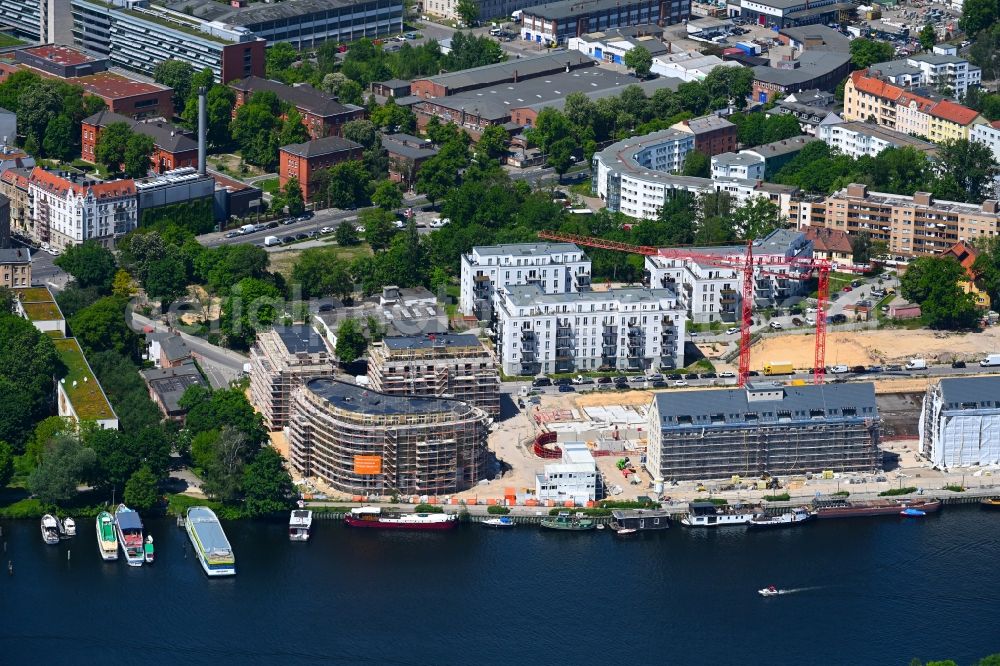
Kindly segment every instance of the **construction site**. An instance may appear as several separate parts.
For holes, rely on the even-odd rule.
[[[500,382],[495,356],[473,334],[429,334],[424,336],[390,337],[373,344],[369,353],[368,374],[369,385],[374,390],[393,395],[413,395],[447,397],[467,402],[486,411],[494,419],[500,414]]]
[[[261,413],[269,430],[277,430],[287,425],[290,415],[292,393],[303,381],[315,377],[333,375],[333,356],[321,337],[307,325],[293,326],[278,326],[260,333],[250,351],[251,377],[249,399]]]

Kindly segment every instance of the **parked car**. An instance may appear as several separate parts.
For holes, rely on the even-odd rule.
[[[717,376],[717,374],[713,372],[709,372],[705,373],[701,373],[699,376],[700,379],[715,379]]]
[[[967,367],[965,362],[963,361],[954,361],[951,365],[952,368],[965,368]]]
[[[840,313],[832,316],[831,319],[831,323],[838,324],[847,323],[847,315]]]
[[[652,382],[651,386],[654,388],[662,388],[667,386],[666,382],[662,380],[659,380]]]
[[[696,373],[689,373],[684,375],[684,378],[688,380],[694,380],[699,379],[699,375]]]
[[[770,321],[769,323],[769,327],[775,330],[781,330],[783,327],[781,323],[776,321]]]
[[[892,364],[894,365],[889,365],[885,366],[885,370],[889,372],[898,372],[903,370],[903,366],[896,364]]]
[[[848,366],[844,365],[837,365],[830,367],[829,372],[832,374],[843,374],[849,372]]]
[[[726,330],[726,334],[728,335],[732,335],[740,332],[740,328],[738,327],[731,327]]]
[[[552,386],[552,380],[546,377],[535,378],[532,382],[532,387],[537,387]]]
[[[228,239],[236,237],[242,235],[237,231],[231,231],[226,233],[224,237]]]
[[[626,384],[628,383],[628,379],[625,375],[620,375],[613,378],[613,382],[616,384]]]
[[[861,365],[858,365],[851,367],[851,372],[857,374],[863,374],[868,371],[865,366]]]
[[[847,285],[843,287],[842,291],[845,293],[849,293],[853,291],[853,288],[849,285]]]
[[[725,371],[718,373],[718,377],[721,378],[732,378],[736,376],[734,372],[730,371]]]
[[[678,387],[685,387],[689,385],[687,381],[681,380],[674,382],[673,386]]]
[[[862,282],[859,280],[854,280],[850,283],[853,288],[857,288],[861,286]]]
[[[572,380],[569,378],[559,378],[552,383],[557,386],[561,386],[568,385],[572,384]]]
[[[297,221],[306,221],[311,219],[315,216],[313,211],[306,211],[297,217]]]
[[[285,219],[281,220],[281,224],[285,225],[289,225],[293,224],[296,220],[290,217]]]
[[[752,370],[748,371],[748,376],[756,377],[761,375],[760,374],[758,371],[757,371]]]
[[[561,392],[574,392],[575,388],[571,385],[559,385],[558,389],[560,393]]]
[[[291,235],[287,235],[281,239],[283,243],[291,243],[295,241],[295,237]]]
[[[326,226],[320,229],[320,234],[327,234],[335,232],[335,228],[330,226]]]
[[[523,399],[519,398],[517,403],[519,408],[523,410],[524,409],[526,408],[526,405]]]
[[[649,374],[646,378],[646,380],[651,381],[658,381],[663,379],[663,375],[659,373],[655,373],[653,374]]]
[[[628,378],[629,381],[635,383],[645,382],[646,381],[646,377],[642,375],[637,375]]]
[[[683,378],[683,375],[676,373],[675,373],[667,375],[667,379],[673,381],[679,380]]]
[[[295,238],[297,240],[303,240],[308,238],[309,234],[307,233],[301,232],[297,234],[296,233]]]
[[[881,365],[870,365],[867,369],[868,374],[869,373],[880,373],[884,370],[883,369]]]
[[[268,230],[277,228],[281,225],[276,221],[270,221],[265,227],[265,229],[269,229]]]

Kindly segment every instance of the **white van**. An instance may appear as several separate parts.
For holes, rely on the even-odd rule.
[[[277,245],[281,244],[280,239],[276,236],[267,236],[264,240],[264,245],[268,247]]]
[[[990,354],[980,361],[980,366],[985,367],[1000,366],[1000,354]]]
[[[241,234],[248,234],[253,233],[256,229],[254,224],[248,224],[241,226],[239,230]]]
[[[927,363],[925,359],[918,358],[914,358],[907,362],[905,366],[904,366],[906,370],[920,370],[927,369]]]

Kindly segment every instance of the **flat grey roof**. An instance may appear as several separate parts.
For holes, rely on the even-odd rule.
[[[330,136],[312,140],[303,143],[286,145],[281,147],[281,149],[291,154],[306,158],[351,151],[362,148],[361,144],[336,136]]]
[[[452,347],[471,347],[482,346],[480,340],[473,334],[432,334],[420,336],[392,337],[385,338],[382,342],[390,350],[414,349],[447,348]]]
[[[699,134],[736,126],[730,121],[715,114],[708,115],[681,121],[681,124],[689,128],[692,133]]]
[[[975,408],[1000,408],[1000,376],[949,378],[939,380],[944,409],[957,410]]]
[[[909,64],[906,60],[893,60],[870,65],[869,70],[873,72],[877,72],[887,77],[893,77],[906,74],[913,75],[918,75],[923,71],[917,66]]]
[[[836,125],[857,133],[879,138],[901,147],[908,146],[929,153],[936,153],[938,148],[935,144],[919,139],[907,134],[871,123],[856,121],[840,123]]]
[[[187,388],[194,385],[207,386],[199,371],[192,361],[179,366],[170,368],[154,368],[140,371],[151,390],[157,394],[169,415],[181,411],[179,402]]]
[[[743,425],[752,426],[760,423],[779,424],[779,418],[787,418],[791,421],[822,423],[829,420],[877,418],[878,414],[873,383],[845,383],[841,384],[786,386],[772,388],[782,392],[782,399],[749,401],[747,388],[659,392],[654,396],[663,428],[693,427],[701,428],[715,424],[724,426]],[[844,415],[844,409],[855,410],[855,415]],[[757,419],[747,420],[747,414],[757,414]],[[750,386],[767,391],[769,386]],[[789,412],[789,416],[779,416],[779,412]]]
[[[665,88],[675,92],[683,81],[677,78],[671,77],[657,76],[652,78],[632,83],[628,87],[634,86],[639,88],[649,97],[658,90]],[[581,91],[589,100],[596,100],[611,96],[619,96],[624,90],[620,87],[592,90]],[[550,100],[543,101],[517,108],[527,108],[539,110],[543,108],[553,108],[561,111],[565,105],[565,96]]]
[[[630,287],[598,291],[580,292],[553,294],[545,294],[539,286],[532,284],[514,285],[506,287],[509,298],[515,306],[524,307],[539,304],[619,300],[626,303],[639,303],[662,298],[674,299],[676,295],[672,289],[652,289],[640,287]]]
[[[396,136],[408,136],[406,135],[382,135],[381,142],[383,148],[390,153],[413,159],[428,158],[438,154],[439,149],[431,143],[420,140],[413,137],[413,141],[407,140],[403,141],[397,140]]]
[[[747,150],[761,155],[766,159],[800,151],[806,144],[819,140],[813,136],[801,135],[754,147]]]
[[[717,163],[731,166],[735,166],[757,164],[761,163],[762,159],[758,156],[747,153],[737,153],[727,152],[712,156],[711,161]]]
[[[930,53],[921,53],[909,57],[908,59],[926,62],[932,64],[955,64],[968,62],[966,59],[958,56]]]
[[[176,0],[165,4],[169,8],[208,21],[216,21],[239,26],[246,26],[283,19],[291,19],[315,13],[322,13],[332,9],[363,4],[371,0],[286,0],[280,3],[254,3],[242,8],[234,8],[229,5],[211,0]]]
[[[291,326],[275,326],[274,330],[289,353],[293,354],[300,353],[320,353],[328,350],[323,338],[309,326],[300,324]]]
[[[572,243],[524,243],[522,244],[505,244],[490,246],[475,246],[472,250],[482,256],[503,256],[510,255],[516,257],[541,256],[559,253],[576,252],[581,252],[580,248]],[[585,255],[582,260],[586,259]]]
[[[424,80],[453,89],[457,89],[478,86],[486,86],[512,78],[516,72],[519,77],[539,76],[547,72],[555,72],[563,70],[569,62],[571,68],[578,67],[590,67],[596,65],[595,61],[580,52],[559,52],[532,58],[522,58],[429,77],[421,77],[413,81]]]
[[[812,49],[805,49],[798,58],[799,66],[793,69],[782,69],[774,68],[769,65],[759,65],[754,67],[755,78],[761,81],[778,85],[795,85],[816,79],[828,74],[848,64],[851,58],[850,53]]]
[[[365,414],[388,416],[396,415],[415,414],[453,413],[457,416],[466,415],[472,410],[471,406],[461,401],[445,398],[390,395],[378,392],[358,385],[327,378],[316,378],[305,383],[305,388],[319,397],[325,399],[335,407],[343,410]]]
[[[804,43],[808,40],[814,40],[819,39],[823,41],[822,45],[805,46],[806,49],[822,49],[849,52],[851,39],[842,33],[826,25],[813,25],[782,28],[779,33],[787,36],[797,42]]]
[[[340,115],[357,111],[360,107],[353,105],[346,105],[332,99],[313,87],[306,84],[292,86],[276,81],[255,76],[251,76],[230,82],[227,84],[236,90],[248,92],[267,91],[275,93],[282,101],[287,102],[320,116],[327,117]]]
[[[644,5],[650,3],[640,0],[559,0],[561,1],[526,7],[523,11],[525,16],[534,16],[551,20],[557,20],[569,18],[580,18],[592,13],[601,12],[612,9],[629,7],[633,5]]]

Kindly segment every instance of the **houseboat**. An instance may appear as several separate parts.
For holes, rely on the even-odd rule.
[[[119,544],[129,566],[137,567],[142,565],[144,561],[144,550],[143,525],[139,513],[120,503],[115,512],[115,523]]]
[[[656,531],[668,529],[670,525],[670,515],[667,511],[658,509],[617,509],[612,511],[612,520],[609,527],[617,532],[624,530],[645,531]]]
[[[196,555],[205,573],[211,577],[231,576],[236,574],[235,563],[235,556],[227,537],[216,515],[210,508],[203,506],[194,506],[187,510],[185,520],[185,527]]]
[[[291,511],[289,523],[289,539],[292,541],[308,541],[310,537],[310,531],[312,523],[312,510],[297,509]]]
[[[739,504],[731,505],[726,504],[718,505],[711,502],[690,502],[688,512],[681,520],[681,524],[687,527],[712,527],[746,525],[751,524],[754,519],[761,516],[762,512],[759,506]]]
[[[99,551],[103,560],[108,561],[114,561],[118,559],[118,545],[114,522],[112,515],[106,511],[102,511],[97,517],[95,521],[96,534]]]
[[[345,524],[352,527],[391,529],[420,530],[448,530],[456,528],[458,523],[456,514],[436,513],[414,513],[406,514],[393,509],[369,506],[352,509],[344,518]]]
[[[563,531],[587,531],[596,529],[596,524],[594,520],[588,517],[571,515],[568,511],[560,511],[557,516],[550,516],[542,519],[540,523],[541,527],[547,529]]]
[[[777,515],[769,516],[762,515],[753,519],[749,525],[749,529],[765,529],[789,527],[797,526],[816,518],[816,511],[811,511],[803,507],[798,507],[789,511]]]
[[[926,500],[904,499],[877,499],[858,501],[849,501],[842,498],[822,499],[817,498],[812,503],[818,519],[898,515],[908,507],[928,513],[934,513],[940,511],[942,505],[940,501],[935,499]]]

